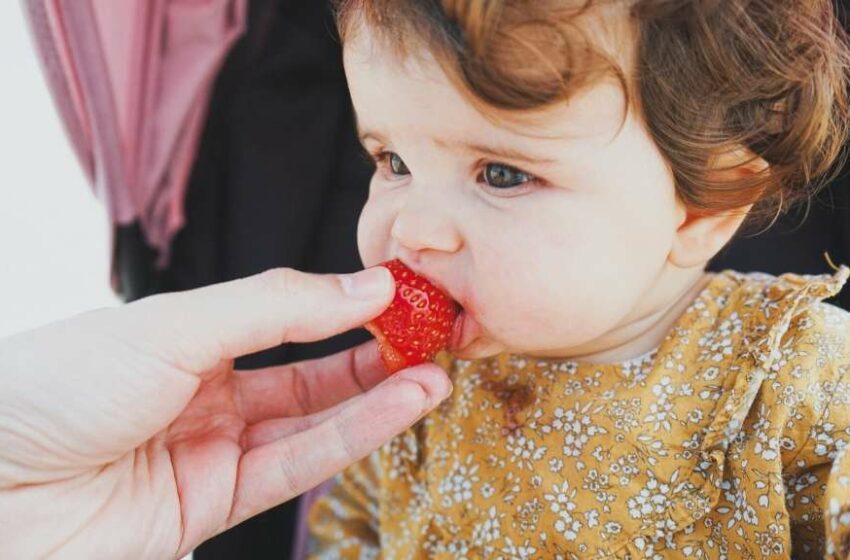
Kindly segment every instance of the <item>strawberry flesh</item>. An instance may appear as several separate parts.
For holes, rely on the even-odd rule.
[[[380,265],[389,269],[395,279],[396,293],[390,306],[379,316],[364,326],[378,341],[383,364],[390,374],[434,359],[437,354],[448,346],[458,309],[453,300],[422,276],[417,275],[399,260],[391,260]]]

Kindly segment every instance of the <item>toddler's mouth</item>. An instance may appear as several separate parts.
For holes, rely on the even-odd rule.
[[[446,349],[451,352],[460,352],[466,348],[476,339],[480,336],[482,331],[480,325],[465,308],[460,298],[455,297],[452,291],[444,285],[430,276],[419,271],[415,263],[410,262],[400,255],[399,259],[409,268],[432,284],[443,293],[453,300],[458,312],[453,324],[451,332]]]
[[[378,265],[388,269],[392,275],[395,283],[395,292],[392,302],[381,314],[364,325],[377,339],[385,368],[390,374],[434,359],[435,355],[449,346],[458,313],[458,306],[446,292],[425,277],[418,274],[398,258]]]
[[[461,354],[477,339],[481,336],[482,328],[472,315],[459,305],[459,313],[454,323],[452,333],[447,350],[456,354]]]

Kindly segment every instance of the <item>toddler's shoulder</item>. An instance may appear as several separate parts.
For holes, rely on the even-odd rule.
[[[710,364],[723,374],[724,409],[733,408],[732,419],[739,423],[760,418],[774,429],[780,429],[788,440],[801,443],[809,439],[816,425],[831,416],[830,408],[839,415],[844,394],[850,401],[850,314],[824,301],[840,293],[850,274],[850,269],[843,267],[834,274],[817,276],[790,274],[775,276],[766,274],[725,271],[714,278],[686,316],[673,349],[690,360],[685,365],[698,375]],[[795,456],[793,452],[786,455],[789,460]]]
[[[728,271],[722,274],[722,281],[716,283],[716,298],[723,309],[718,314],[721,319],[735,317],[740,328],[743,346],[756,355],[761,365],[775,371],[792,362],[823,366],[848,360],[850,349],[850,313],[825,301],[840,292],[850,275],[850,269],[843,267],[831,275],[812,275],[786,274],[779,276],[757,273],[746,274]]]
[[[786,434],[797,432],[792,439],[804,439],[810,437],[814,426],[824,421],[828,415],[838,415],[844,417],[842,422],[847,423],[850,404],[850,312],[821,301],[815,301],[801,309],[790,318],[788,326],[773,353],[772,367],[768,370],[765,386],[765,398],[774,402],[777,410],[787,410],[789,421]],[[845,409],[840,415],[839,407]]]
[[[774,332],[769,345],[765,350],[770,353],[769,363],[774,382],[778,381],[785,385],[804,386],[811,390],[813,383],[836,382],[845,377],[850,365],[850,313],[825,301],[839,293],[846,282],[849,270],[843,266],[836,274],[816,276],[788,274],[777,277],[758,275],[750,277],[753,298],[758,309],[753,320],[752,331]]]
[[[761,381],[753,417],[763,419],[755,424],[762,427],[770,425],[782,430],[782,460],[785,467],[793,470],[792,461],[808,468],[833,453],[836,449],[820,449],[819,433],[841,433],[850,426],[850,313],[824,301],[838,294],[847,280],[848,269],[843,267],[835,275],[807,276],[788,274],[777,277],[759,274],[726,273],[739,285],[731,292],[730,305],[745,323],[742,336],[747,343],[741,346],[744,352],[756,358],[758,377]]]
[[[850,274],[850,269],[842,267],[833,275],[809,275],[785,274],[780,276],[726,272],[728,307],[723,314],[740,316],[746,352],[753,354],[766,373],[766,392],[776,391],[784,393],[780,401],[793,401],[792,394],[811,403],[827,398],[839,382],[846,379],[850,366],[850,313],[825,301],[841,292]]]

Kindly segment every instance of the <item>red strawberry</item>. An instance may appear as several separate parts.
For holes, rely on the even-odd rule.
[[[417,275],[398,259],[380,264],[389,269],[395,279],[396,293],[392,303],[380,316],[364,325],[378,340],[383,363],[390,374],[405,368],[420,364],[431,360],[448,345],[454,322],[458,313],[457,307],[450,297],[445,294],[423,277]]]

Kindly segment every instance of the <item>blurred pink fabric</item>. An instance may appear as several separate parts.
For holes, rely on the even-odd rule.
[[[160,267],[168,263],[170,241],[183,224],[185,191],[205,119],[214,79],[233,43],[245,30],[247,0],[22,0],[46,77],[69,138],[98,198],[106,205],[112,223],[119,226],[138,220],[149,244],[158,252]]]

